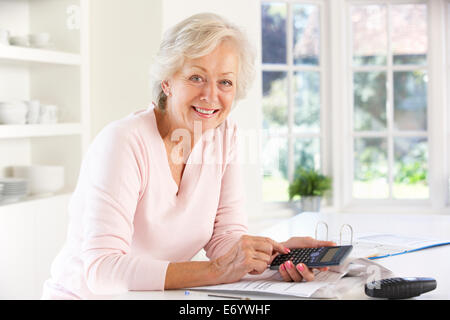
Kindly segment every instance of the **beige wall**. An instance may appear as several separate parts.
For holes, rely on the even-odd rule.
[[[91,61],[91,121],[92,139],[107,124],[112,121],[123,117],[136,110],[147,107],[151,100],[149,80],[149,70],[152,57],[158,50],[161,37],[161,0],[97,0],[90,1]]]

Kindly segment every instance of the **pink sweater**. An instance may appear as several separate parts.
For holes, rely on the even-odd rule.
[[[66,243],[52,264],[51,277],[44,285],[43,299],[91,299],[108,298],[108,295],[124,293],[128,290],[163,290],[168,262],[188,261],[204,247],[208,258],[213,259],[225,254],[242,234],[247,233],[247,223],[244,211],[244,193],[237,156],[237,127],[228,119],[217,128],[204,133],[201,140],[192,149],[179,188],[172,177],[164,144],[157,127],[153,104],[147,109],[136,112],[125,118],[110,124],[100,132],[91,145],[83,161],[77,186],[69,204],[70,221]]]

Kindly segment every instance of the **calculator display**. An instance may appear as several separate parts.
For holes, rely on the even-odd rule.
[[[331,261],[334,256],[339,249],[340,248],[330,248],[322,258],[320,261],[322,262],[326,262]]]

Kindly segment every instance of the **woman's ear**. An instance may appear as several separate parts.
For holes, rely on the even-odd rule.
[[[161,82],[161,87],[164,93],[167,97],[171,95],[171,91],[170,86],[168,80],[165,80]]]

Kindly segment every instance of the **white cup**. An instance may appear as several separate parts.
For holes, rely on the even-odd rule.
[[[9,40],[10,34],[8,30],[0,28],[0,44],[7,45],[9,45]]]
[[[54,124],[58,122],[58,107],[55,105],[45,105],[41,106],[40,111],[39,123],[44,124]]]
[[[30,124],[35,124],[39,123],[40,113],[40,102],[37,100],[32,100],[30,101],[26,101],[28,108],[27,119],[27,123]]]
[[[44,48],[48,46],[50,42],[50,34],[45,32],[40,33],[32,34],[28,35],[28,39],[30,46],[38,48]]]
[[[14,36],[9,38],[9,41],[11,45],[27,47],[29,47],[29,41],[27,36]]]

